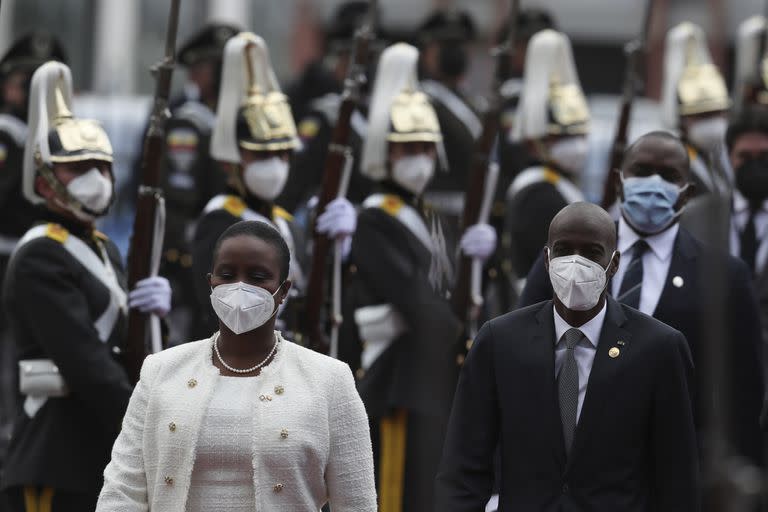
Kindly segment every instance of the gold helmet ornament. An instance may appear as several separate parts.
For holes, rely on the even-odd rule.
[[[41,175],[46,179],[63,202],[67,203],[67,207],[79,211],[81,207],[69,195],[53,173],[53,164],[89,161],[93,160],[113,163],[113,150],[107,134],[96,120],[76,119],[71,112],[72,96],[72,81],[70,68],[60,62],[49,61],[37,69],[32,78],[30,92],[30,109],[27,140],[25,147],[22,189],[25,196],[31,203],[42,203],[46,200],[36,192],[34,182],[37,175]]]
[[[587,102],[580,84],[572,53],[571,43],[566,35],[552,29],[545,29],[536,33],[529,41],[526,54],[522,91],[512,138],[516,140],[541,139],[549,135],[583,135],[589,132],[590,114]]]
[[[677,128],[681,116],[711,113],[727,110],[731,104],[726,85],[720,72],[713,63],[707,45],[706,36],[700,27],[689,22],[683,22],[670,30],[666,37],[664,72],[662,91],[662,111],[663,119],[668,128]]]
[[[442,146],[442,136],[436,113],[427,96],[420,90],[417,74],[417,67],[419,52],[415,47],[404,43],[397,43],[390,46],[383,51],[379,60],[370,103],[367,134],[364,143],[362,154],[361,172],[371,179],[379,181],[386,178],[387,142],[432,142],[437,144],[438,155],[444,154]]]
[[[219,99],[211,142],[211,154],[217,160],[234,164],[240,163],[239,148],[257,151],[295,150],[300,147],[295,124],[287,98],[282,92],[271,65],[268,48],[262,38],[250,32],[241,32],[227,41],[224,50],[224,59]]]

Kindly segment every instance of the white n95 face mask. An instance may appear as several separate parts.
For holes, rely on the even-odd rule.
[[[723,117],[712,117],[691,122],[687,132],[688,137],[699,149],[706,150],[714,150],[725,143],[725,136],[729,122]]]
[[[550,158],[562,169],[573,174],[581,174],[586,164],[589,148],[588,142],[586,138],[581,136],[577,137],[574,136],[563,139],[556,142],[550,147],[549,152]]]
[[[98,215],[104,212],[109,206],[111,202],[113,193],[113,185],[112,180],[102,174],[98,169],[94,167],[70,181],[66,188],[68,193],[84,207],[91,212]]]
[[[258,198],[267,201],[272,201],[281,193],[287,181],[289,172],[288,162],[279,157],[275,156],[270,158],[249,163],[246,167],[243,174],[243,180],[246,187],[249,192]]]
[[[586,311],[596,306],[606,286],[607,280],[606,270],[598,263],[579,255],[570,255],[549,259],[549,274],[553,289],[556,295],[566,308],[577,311]],[[615,251],[611,258],[613,262]]]
[[[422,193],[432,178],[435,168],[435,158],[425,154],[420,154],[416,155],[401,157],[393,163],[392,172],[392,180],[406,190],[418,196]]]
[[[255,329],[262,326],[276,314],[277,310],[275,306],[274,297],[282,286],[278,287],[274,294],[260,287],[241,282],[227,284],[222,284],[212,289],[211,300],[212,307],[221,321],[235,334],[241,334]]]

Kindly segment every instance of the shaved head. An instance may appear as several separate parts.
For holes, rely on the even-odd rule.
[[[616,247],[616,230],[614,221],[604,209],[594,204],[586,202],[576,202],[565,207],[553,218],[549,230],[548,245],[552,248],[563,236],[570,237],[577,234],[587,239],[603,244],[607,252],[612,253]]]
[[[687,148],[681,139],[670,133],[662,131],[653,131],[642,136],[629,146],[625,152],[621,170],[624,177],[647,176],[653,174],[659,174],[663,179],[681,186],[688,182],[690,173],[690,161]]]

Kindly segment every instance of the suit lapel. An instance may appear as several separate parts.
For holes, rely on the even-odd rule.
[[[669,269],[661,295],[652,316],[663,320],[664,312],[676,309],[679,305],[690,299],[688,292],[691,283],[695,282],[698,267],[695,262],[697,252],[693,237],[681,226],[675,241]]]
[[[610,401],[615,389],[615,380],[625,362],[631,355],[631,334],[621,326],[627,321],[620,305],[613,299],[609,297],[606,315],[588,382],[587,390],[575,434],[571,454],[568,464],[569,470],[587,443],[588,439],[601,423],[601,413],[606,403]],[[608,352],[614,347],[619,351],[617,357],[611,357]]]
[[[556,342],[552,301],[548,301],[536,316],[539,327],[532,338],[532,345],[527,355],[530,359],[529,366],[532,370],[528,381],[532,384],[531,389],[541,390],[541,396],[545,398],[541,403],[540,410],[543,416],[540,424],[549,430],[549,435],[552,440],[553,454],[560,467],[565,467],[566,459],[555,376],[554,351]]]

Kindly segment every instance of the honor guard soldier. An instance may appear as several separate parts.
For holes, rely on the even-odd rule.
[[[369,1],[353,1],[341,4],[334,14],[326,35],[325,54],[321,60],[310,64],[301,77],[300,82],[293,87],[292,106],[297,105],[299,109],[292,111],[298,120],[298,134],[302,143],[302,149],[298,152],[292,165],[290,178],[278,200],[281,205],[299,215],[300,211],[308,209],[307,203],[317,194],[320,187],[326,158],[333,131],[338,118],[344,81],[353,57],[351,53],[355,33],[363,24],[369,13]],[[348,196],[353,203],[358,204],[370,193],[372,184],[358,170],[359,153],[366,130],[365,106],[360,106],[352,113],[349,145],[354,153]]]
[[[94,229],[94,221],[106,213],[113,199],[112,148],[106,134],[96,121],[76,119],[71,115],[72,83],[69,67],[52,61],[41,66],[33,76],[31,85],[29,127],[23,162],[23,192],[26,200],[44,207],[44,223],[32,227],[18,242],[9,264],[3,293],[19,361],[19,390],[23,398],[15,424],[1,485],[15,511],[79,511],[94,510],[105,467],[131,392],[129,380],[118,360],[123,340],[127,307],[164,316],[170,308],[170,287],[166,279],[154,276],[141,281],[129,295],[126,290],[121,258],[114,243]]]
[[[546,242],[549,225],[553,217],[566,205],[583,199],[582,193],[574,182],[582,171],[588,152],[587,138],[590,116],[586,100],[580,85],[569,40],[565,34],[547,28],[534,35],[528,43],[523,80],[522,97],[518,106],[512,140],[523,142],[539,163],[520,172],[509,186],[506,196],[507,207],[506,211],[505,236],[509,236],[510,252],[513,270],[517,278],[524,278]]]
[[[378,183],[379,190],[364,201],[349,256],[350,274],[345,293],[340,356],[356,370],[360,392],[371,420],[378,476],[377,480],[381,511],[422,511],[431,509],[433,483],[442,445],[442,436],[456,375],[454,347],[460,332],[459,321],[453,314],[446,296],[446,288],[450,283],[452,264],[436,216],[424,214],[422,195],[433,176],[442,135],[435,111],[417,81],[418,49],[399,42],[385,50],[379,62],[371,101],[368,133],[363,150],[362,172]],[[495,234],[489,225],[476,225],[468,229],[463,250],[471,257],[486,258],[495,248]]]
[[[522,79],[528,42],[533,35],[542,30],[555,27],[555,22],[548,11],[530,8],[522,10],[517,17],[514,46],[510,64],[510,76],[501,86],[502,103],[499,122],[498,155],[500,170],[497,183],[495,199],[491,211],[490,222],[497,231],[500,242],[496,252],[486,265],[487,276],[484,308],[488,317],[492,318],[510,311],[517,302],[517,293],[512,285],[516,280],[510,260],[511,240],[509,233],[504,231],[506,207],[505,195],[511,183],[518,173],[535,163],[523,142],[512,139],[516,112],[522,91]],[[509,38],[510,21],[506,21],[497,35],[496,44],[503,45]]]
[[[224,194],[213,197],[206,206],[197,226],[193,243],[193,267],[197,301],[198,335],[205,338],[217,329],[218,321],[210,306],[210,291],[205,276],[210,273],[215,243],[227,227],[241,220],[255,220],[270,223],[281,232],[291,251],[290,278],[293,284],[290,292],[294,297],[302,292],[304,281],[301,262],[305,260],[305,246],[290,214],[274,203],[288,180],[291,155],[300,145],[287,97],[282,93],[272,68],[266,44],[262,38],[251,33],[243,32],[230,39],[225,46],[222,83],[211,142],[211,155],[227,172],[227,188]],[[355,210],[347,200],[333,203],[328,232],[334,236],[339,223],[354,231]],[[293,322],[285,322],[285,314],[281,314],[284,328],[295,329]]]
[[[21,195],[22,163],[27,127],[28,96],[30,80],[34,70],[48,60],[65,61],[62,48],[58,41],[47,33],[35,32],[22,37],[14,43],[0,62],[0,288],[2,283],[10,256],[18,240],[34,223],[40,216],[39,211]],[[10,436],[17,397],[15,389],[17,373],[11,343],[5,339],[7,330],[3,315],[4,307],[0,298],[0,468]]]
[[[683,22],[671,29],[666,36],[661,105],[663,122],[666,128],[679,132],[688,148],[694,185],[698,194],[708,193],[716,188],[728,192],[732,178],[717,170],[729,168],[723,150],[724,137],[727,126],[727,114],[731,103],[723,77],[712,61],[707,44],[706,36],[700,27],[689,22]],[[712,158],[721,160],[717,164],[713,163]]]
[[[170,102],[171,118],[167,123],[163,187],[166,205],[166,225],[161,274],[169,279],[173,288],[174,308],[168,319],[172,344],[188,338],[194,311],[194,293],[192,267],[191,244],[193,225],[210,198],[224,190],[224,175],[209,154],[210,138],[213,126],[221,76],[222,52],[227,40],[239,32],[237,28],[224,24],[213,24],[207,26],[188,40],[179,50],[178,61],[187,71],[187,79],[182,96]]]
[[[461,10],[435,11],[419,27],[420,60],[419,67],[422,89],[428,96],[436,112],[444,139],[444,154],[440,155],[441,172],[436,173],[425,198],[444,218],[448,237],[454,244],[463,208],[463,199],[473,158],[475,142],[482,130],[482,123],[461,87],[469,64],[468,47],[475,38],[476,28],[468,13]]]

